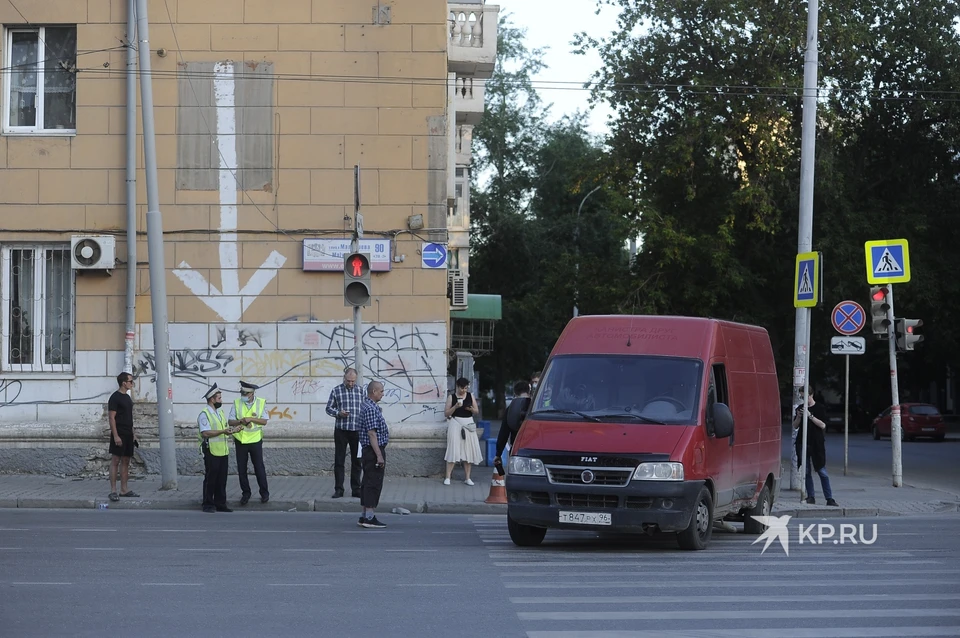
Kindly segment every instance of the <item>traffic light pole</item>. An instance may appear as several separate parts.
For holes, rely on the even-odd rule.
[[[888,343],[892,401],[891,414],[892,469],[892,486],[897,487],[902,487],[902,468],[901,413],[899,401],[898,372],[896,355],[897,351],[897,343],[895,331],[894,298],[893,285],[887,285],[887,298],[889,307],[887,311],[889,323],[888,330]]]
[[[354,367],[356,371],[358,385],[363,384],[363,362],[362,305],[356,305],[353,309],[354,353]],[[356,164],[354,181],[355,193],[355,206],[354,229],[351,247],[352,253],[358,253],[360,248],[359,243],[362,230],[360,212],[360,166]]]

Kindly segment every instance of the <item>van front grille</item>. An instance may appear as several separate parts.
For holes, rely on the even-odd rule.
[[[653,503],[653,498],[649,497],[629,496],[625,500],[625,507],[629,509],[650,509]]]
[[[584,494],[556,493],[557,505],[564,507],[597,508],[617,508],[619,503],[619,498],[615,495]]]
[[[532,492],[528,494],[528,499],[531,504],[540,505],[550,505],[550,498],[548,493],[544,492]]]
[[[567,467],[547,466],[548,477],[551,483],[581,485],[587,484],[611,487],[621,487],[626,485],[629,481],[632,471],[631,469],[603,469],[587,467]],[[588,482],[583,479],[585,471],[589,471],[588,477],[593,478]]]

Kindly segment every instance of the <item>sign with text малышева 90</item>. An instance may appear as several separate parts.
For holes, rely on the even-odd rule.
[[[343,272],[344,257],[351,253],[351,238],[338,238],[334,239],[303,239],[303,271],[333,271]],[[370,255],[370,269],[374,272],[385,272],[391,270],[391,240],[380,238],[375,239],[363,239],[359,241],[359,252]]]

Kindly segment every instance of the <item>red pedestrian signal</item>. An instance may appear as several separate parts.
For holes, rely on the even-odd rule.
[[[876,335],[878,339],[889,339],[889,334],[890,321],[888,315],[890,307],[887,301],[888,289],[884,286],[872,286],[870,292],[871,324],[872,333]]]
[[[352,253],[345,256],[344,261],[344,306],[360,307],[370,305],[371,292],[370,261],[368,254],[358,253]]]

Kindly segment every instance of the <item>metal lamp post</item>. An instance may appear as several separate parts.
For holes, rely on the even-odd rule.
[[[591,195],[600,189],[603,185],[598,185],[584,196],[578,208],[577,213],[574,237],[575,245],[575,269],[574,292],[574,298],[573,317],[578,317],[578,311],[579,293],[578,289],[579,279],[579,256],[580,250],[579,243],[580,215],[585,202]]]

